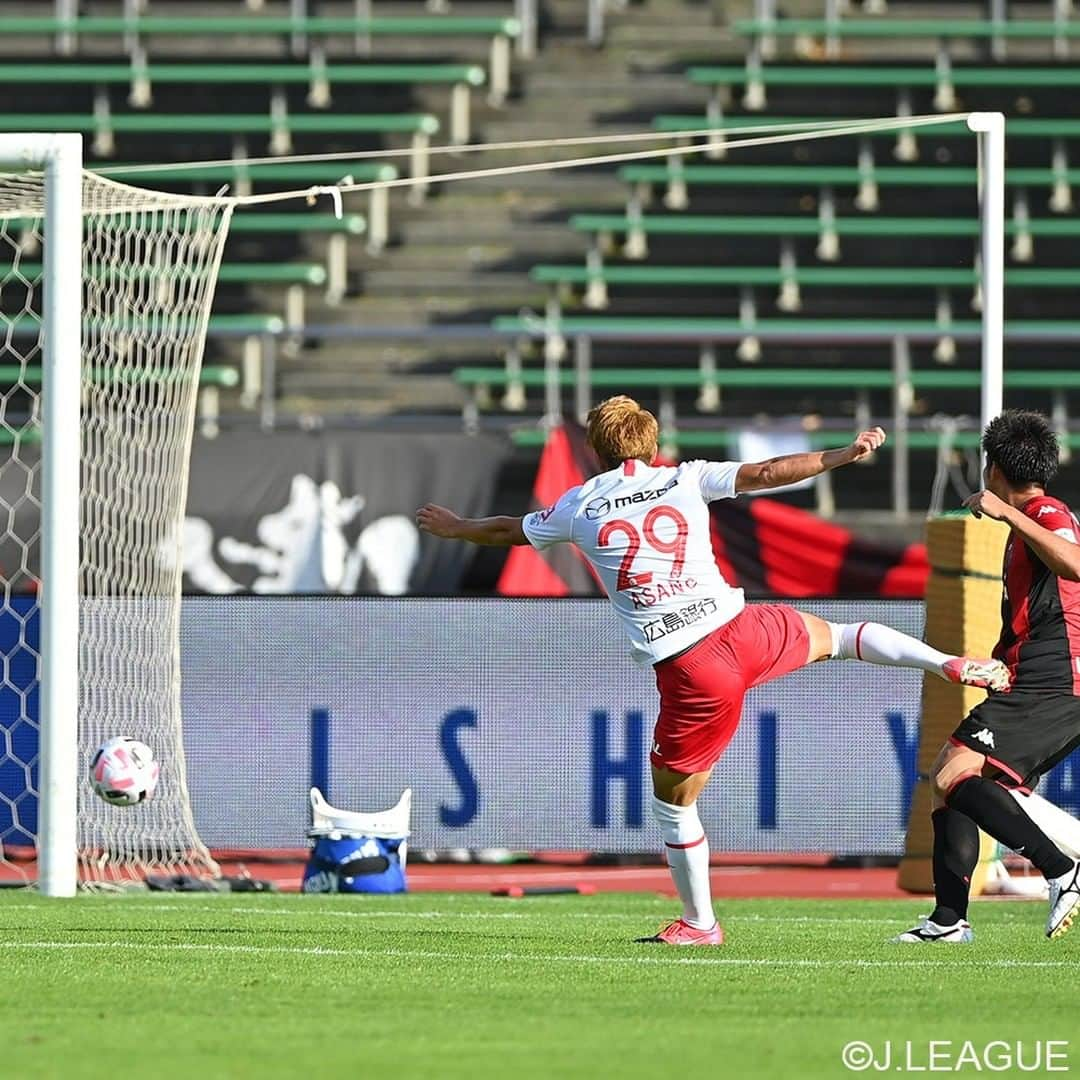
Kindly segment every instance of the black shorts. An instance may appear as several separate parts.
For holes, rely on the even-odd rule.
[[[973,709],[953,733],[952,741],[985,755],[989,763],[1001,771],[1003,780],[1016,787],[1032,788],[1040,777],[1071,752],[1080,742],[1080,697],[1068,693],[1015,691],[992,695]]]

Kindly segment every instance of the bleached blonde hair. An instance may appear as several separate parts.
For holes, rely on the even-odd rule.
[[[658,424],[654,415],[629,396],[619,395],[607,399],[590,410],[587,419],[587,441],[607,468],[613,468],[627,460],[636,458],[650,465],[657,455],[658,437]]]

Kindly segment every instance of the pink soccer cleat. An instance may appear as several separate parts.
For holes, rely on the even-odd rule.
[[[999,660],[989,659],[985,660],[961,657],[946,661],[942,668],[945,678],[951,682],[996,692],[1006,691],[1010,687],[1011,677],[1008,667]]]
[[[661,929],[656,935],[635,939],[639,943],[660,943],[677,946],[718,946],[724,944],[724,933],[718,922],[710,929],[704,930],[693,927],[680,918],[673,921]]]

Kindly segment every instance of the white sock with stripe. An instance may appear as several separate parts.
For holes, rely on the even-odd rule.
[[[954,658],[933,648],[918,640],[884,625],[870,622],[847,624],[830,624],[833,644],[833,657],[840,659],[855,659],[877,664],[891,666],[917,667],[940,676],[945,663]]]
[[[669,869],[683,906],[683,920],[697,929],[710,929],[717,923],[712,905],[709,872],[709,845],[695,805],[679,806],[667,803],[653,795],[652,812],[662,832]]]

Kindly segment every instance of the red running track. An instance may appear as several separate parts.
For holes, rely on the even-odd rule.
[[[409,891],[487,892],[498,888],[540,886],[566,886],[585,885],[598,892],[644,891],[675,895],[669,874],[665,866],[611,866],[538,862],[503,865],[467,864],[430,864],[411,862],[408,867]],[[714,898],[744,898],[893,899],[910,897],[896,886],[896,868],[855,869],[830,867],[821,860],[799,860],[780,864],[752,857],[734,864],[728,856],[719,863],[715,859],[711,874]],[[225,860],[221,867],[226,874],[248,871],[254,877],[271,880],[282,890],[297,890],[302,873],[302,862],[273,863]]]
[[[409,889],[415,892],[481,892],[516,887],[587,886],[590,892],[646,892],[675,895],[665,865],[610,866],[586,864],[581,854],[548,854],[543,861],[502,865],[411,862],[408,867]],[[728,855],[714,857],[711,873],[713,892],[716,899],[739,898],[895,899],[909,896],[897,887],[895,868],[856,869],[831,867],[823,857]],[[271,882],[281,891],[299,890],[306,853],[305,849],[270,852],[224,851],[214,852],[225,875],[247,875]],[[36,864],[28,852],[8,863],[0,862],[0,884],[18,884],[36,879]]]

